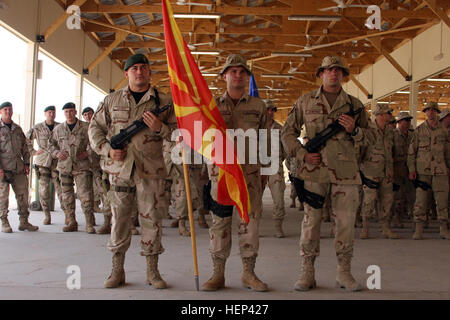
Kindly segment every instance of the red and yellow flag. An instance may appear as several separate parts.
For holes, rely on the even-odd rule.
[[[233,143],[226,133],[226,125],[205,80],[204,79],[183,38],[173,15],[172,8],[168,0],[162,0],[165,41],[169,75],[173,102],[179,128],[184,129],[190,133],[190,137],[183,135],[183,140],[194,150],[200,153],[219,167],[218,193],[217,200],[219,204],[236,206],[241,218],[247,224],[249,220],[250,204],[248,189],[242,169],[237,160],[235,147],[230,147]],[[201,123],[201,132],[198,131],[199,123]],[[193,128],[196,122],[196,129]]]

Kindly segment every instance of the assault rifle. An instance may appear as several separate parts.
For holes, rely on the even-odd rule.
[[[422,190],[426,191],[432,188],[428,183],[427,183],[416,179],[412,181],[413,184],[416,189],[419,188],[424,189]]]
[[[324,130],[320,131],[317,135],[306,143],[305,147],[308,153],[318,153],[321,148],[326,145],[326,142],[333,136],[345,129],[339,122],[340,121],[336,120],[334,122],[327,126]],[[355,111],[353,109],[353,104],[350,111],[345,114],[353,117],[362,112],[363,108],[361,108]]]
[[[120,132],[116,135],[111,138],[110,143],[112,149],[123,149],[131,140],[133,136],[134,136],[142,130],[146,128],[147,126],[142,118],[134,121],[131,125],[124,129],[120,130]],[[167,105],[160,109],[160,101],[158,91],[154,88],[155,94],[155,101],[156,107],[154,111],[150,111],[156,116],[157,116],[168,109],[172,104]]]
[[[141,119],[134,121],[131,125],[124,129],[120,130],[120,132],[116,135],[111,138],[110,143],[112,149],[123,149],[131,140],[133,136],[134,136],[142,130],[147,127],[142,117]],[[160,109],[158,106],[152,113],[156,116],[163,112],[167,110],[171,105],[167,105]]]
[[[341,125],[340,125],[338,120],[335,120],[334,122],[327,126],[324,130],[320,131],[317,135],[306,143],[305,148],[309,153],[318,153],[322,147],[324,147],[329,139],[341,131],[346,129]],[[304,181],[300,179],[290,175],[290,179],[294,186],[300,202],[305,202],[315,209],[319,209],[323,207],[325,201],[324,197],[320,195],[307,190],[304,187]],[[352,103],[350,103],[350,111],[345,114],[353,117],[363,111],[363,107],[355,111]]]
[[[378,189],[380,185],[380,183],[370,179],[366,177],[365,176],[362,172],[361,170],[360,173],[360,174],[362,182],[365,185],[369,188],[372,189]]]

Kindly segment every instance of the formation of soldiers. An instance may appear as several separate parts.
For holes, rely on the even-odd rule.
[[[436,202],[441,238],[450,239],[448,228],[450,149],[450,119],[448,111],[441,112],[435,102],[429,103],[423,110],[428,119],[415,130],[410,129],[412,116],[402,111],[395,120],[388,105],[378,104],[372,111],[372,121],[360,100],[346,93],[342,87],[342,79],[351,72],[337,56],[324,57],[315,74],[323,83],[320,88],[300,97],[295,103],[284,126],[273,120],[277,109],[273,102],[250,96],[245,91],[251,72],[244,57],[232,53],[227,59],[220,73],[227,86],[226,92],[215,100],[228,129],[261,130],[280,130],[280,140],[267,142],[278,145],[279,168],[275,174],[267,177],[260,174],[261,164],[242,163],[251,205],[248,224],[239,223],[239,249],[243,266],[242,285],[255,291],[267,291],[270,287],[255,275],[255,265],[259,250],[259,228],[262,212],[262,195],[267,183],[274,202],[273,218],[276,238],[285,237],[282,226],[285,215],[284,193],[286,188],[283,164],[284,159],[292,180],[299,184],[291,190],[292,208],[299,195],[301,210],[305,209],[300,240],[301,271],[294,290],[306,291],[316,287],[315,262],[320,252],[320,226],[322,221],[331,221],[338,264],[336,279],[337,286],[357,292],[363,288],[351,275],[355,227],[358,213],[362,222],[361,239],[369,238],[369,220],[378,214],[382,237],[393,239],[399,238],[390,227],[402,227],[402,220],[412,215],[415,225],[414,239],[421,239],[432,199]],[[62,108],[66,122],[55,123],[56,107],[45,107],[45,121],[36,125],[25,135],[21,128],[12,121],[13,107],[8,101],[0,105],[0,213],[2,232],[11,233],[12,229],[7,219],[9,188],[13,188],[17,201],[20,219],[19,230],[35,231],[39,228],[28,223],[28,177],[32,155],[39,183],[39,198],[45,217],[43,224],[51,224],[50,201],[50,183],[54,185],[65,215],[64,232],[79,231],[75,213],[75,185],[85,219],[87,233],[111,234],[107,247],[112,253],[112,271],[103,286],[115,289],[125,283],[125,256],[138,224],[141,228],[141,255],[146,257],[148,284],[160,290],[167,287],[158,270],[158,256],[164,252],[162,241],[162,219],[170,218],[169,207],[172,196],[176,216],[172,224],[184,236],[188,236],[186,191],[182,166],[173,163],[171,155],[182,140],[172,141],[172,134],[177,124],[171,97],[150,86],[151,72],[148,59],[144,55],[136,54],[127,59],[124,69],[128,82],[127,86],[107,96],[97,109],[86,108],[82,111],[83,121],[78,119],[75,103],[68,102]],[[190,168],[193,209],[197,210],[199,226],[209,229],[213,275],[202,286],[203,291],[215,291],[225,287],[225,264],[230,255],[233,207],[217,204],[217,193],[219,170],[214,164],[202,165],[192,164]],[[137,120],[143,121],[147,125],[122,147],[114,150],[110,139]],[[330,126],[337,130],[317,147],[309,147]],[[105,222],[96,232],[94,212],[103,212]],[[204,205],[205,193],[210,193],[211,206]],[[205,216],[211,212],[212,224],[209,228]],[[248,156],[250,142],[246,139],[245,150]],[[300,185],[305,195],[295,192]],[[38,150],[33,149],[37,140]]]

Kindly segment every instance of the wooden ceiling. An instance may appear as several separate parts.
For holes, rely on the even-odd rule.
[[[319,86],[314,73],[325,55],[335,54],[343,56],[352,74],[347,80],[353,80],[366,95],[370,93],[353,77],[382,58],[386,58],[406,79],[408,75],[389,53],[433,25],[442,21],[450,27],[450,1],[444,0],[253,0],[172,0],[173,13],[218,14],[219,18],[206,19],[181,18],[176,20],[186,41],[193,51],[217,51],[219,55],[195,55],[202,72],[213,74],[205,77],[214,94],[222,93],[226,83],[215,74],[219,71],[229,53],[240,53],[246,57],[255,75],[261,98],[273,99],[280,110],[275,117],[283,122],[293,102],[301,95]],[[151,61],[152,84],[169,90],[161,8],[161,1],[129,0],[55,0],[64,10],[72,4],[80,5],[84,31],[90,35],[104,51],[100,56],[87,66],[87,71],[91,72],[103,58],[109,55],[121,68],[129,56],[135,53],[145,53]],[[419,111],[422,101],[442,99],[450,103],[448,95],[450,82],[426,82],[419,84]],[[368,5],[378,5],[381,9],[381,30],[370,30],[364,25],[370,14],[366,13]],[[340,21],[296,21],[291,18],[300,15],[339,16]],[[395,94],[385,99],[396,104],[403,110],[408,109],[408,94]],[[271,56],[280,53],[310,53],[311,57],[287,56]],[[450,79],[450,71],[439,76]],[[121,87],[125,82],[116,84],[115,89]]]

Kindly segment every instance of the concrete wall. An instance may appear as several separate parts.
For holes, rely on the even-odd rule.
[[[408,74],[412,74],[413,81],[419,81],[444,70],[450,67],[450,29],[444,24],[438,24],[433,26],[391,53],[391,55],[402,67]],[[379,99],[396,91],[405,87],[409,87],[410,82],[406,81],[398,71],[384,58],[383,58],[357,76],[358,81],[373,95],[374,99]],[[347,92],[360,98],[363,103],[370,103],[370,100],[350,81],[343,86]],[[441,25],[442,27],[442,48],[443,58],[437,61],[433,58],[440,53],[441,37]]]
[[[16,31],[29,41],[35,41],[37,34],[43,34],[57,19],[64,12],[60,6],[53,0],[3,0],[7,5],[7,10],[0,10],[0,20],[8,26]],[[69,30],[64,22],[41,46],[42,50],[64,64],[75,72],[79,74],[101,53],[101,49],[81,30]],[[107,57],[88,75],[84,77],[107,94],[110,89],[123,78],[123,71]]]

